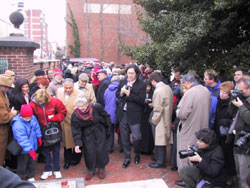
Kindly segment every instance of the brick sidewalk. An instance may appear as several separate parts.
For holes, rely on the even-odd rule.
[[[124,153],[118,153],[118,147],[116,144],[115,151],[109,155],[110,159],[109,163],[106,167],[106,178],[101,181],[96,174],[91,180],[85,182],[86,185],[109,183],[125,182],[132,181],[144,180],[158,178],[162,178],[167,184],[171,188],[176,188],[174,181],[180,178],[176,172],[171,171],[171,167],[170,164],[167,164],[167,168],[163,169],[153,169],[148,167],[148,164],[152,162],[150,155],[141,155],[141,161],[138,165],[134,164],[133,160],[134,156],[132,151],[132,159],[130,165],[127,169],[122,168],[122,164],[124,160]],[[63,148],[61,148],[61,171],[63,178],[78,178],[85,177],[87,171],[84,160],[82,157],[81,163],[74,167],[72,166],[67,170],[63,169],[64,162],[63,159]],[[36,171],[35,180],[39,180],[44,168],[44,164],[40,163],[36,163]],[[54,175],[48,178],[50,179],[54,179]]]

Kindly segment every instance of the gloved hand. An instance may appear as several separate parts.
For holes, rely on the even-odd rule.
[[[36,160],[36,155],[37,155],[35,151],[31,150],[30,149],[29,154],[33,160]]]
[[[42,139],[40,138],[36,139],[38,140],[38,147],[41,147],[42,145]]]

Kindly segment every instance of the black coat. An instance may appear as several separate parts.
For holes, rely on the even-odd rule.
[[[196,165],[199,168],[201,176],[201,179],[209,181],[213,186],[224,187],[225,187],[226,183],[226,173],[224,167],[224,157],[223,152],[220,146],[215,144],[215,145],[208,146],[208,147],[202,150],[201,149],[200,156],[202,157],[202,161]]]
[[[127,78],[125,78],[125,79],[121,81],[119,85],[117,90],[116,95],[119,101],[120,101],[118,105],[122,107],[116,109],[122,111],[125,104],[127,103],[127,114],[128,120],[127,118],[128,123],[132,125],[135,124],[139,124],[141,121],[142,116],[144,109],[145,100],[146,94],[146,86],[144,82],[142,80],[138,79],[137,79],[130,90],[130,94],[128,97],[124,94],[123,96],[120,96],[120,92],[122,87],[127,84]]]
[[[104,168],[105,166],[109,161],[108,153],[106,145],[107,145],[106,138],[106,134],[108,130],[112,123],[111,122],[110,117],[103,108],[101,104],[96,103],[94,104],[93,105],[93,120],[85,121],[81,119],[80,119],[76,116],[75,111],[72,115],[71,120],[72,133],[75,145],[78,146],[83,146],[84,157],[86,165],[88,169],[93,170],[96,168]]]
[[[21,105],[26,104],[27,104],[25,99],[22,93],[16,93],[18,94],[14,94],[10,96],[10,105],[11,109],[12,107],[16,108],[14,109],[20,111],[21,107]],[[30,101],[30,96],[29,99]]]
[[[105,106],[104,99],[104,95],[105,91],[108,87],[111,82],[110,81],[108,78],[108,77],[106,78],[100,82],[100,84],[97,89],[96,95],[97,103],[99,103],[103,105],[104,106]]]
[[[218,137],[220,137],[220,134],[219,129],[220,125],[227,127],[231,127],[230,126],[232,122],[232,119],[233,117],[229,111],[229,107],[230,99],[226,99],[222,100],[218,95],[218,100],[216,110],[216,114],[214,126],[214,129]]]

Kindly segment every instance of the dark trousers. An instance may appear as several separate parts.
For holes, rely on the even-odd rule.
[[[120,126],[121,139],[123,147],[123,148],[125,155],[125,159],[129,159],[131,158],[130,155],[131,146],[130,145],[130,132],[131,130],[133,141],[133,145],[135,154],[138,155],[140,154],[140,150],[141,132],[140,123],[131,125],[127,123],[127,114],[125,111],[123,114],[123,117],[121,121]]]
[[[162,165],[164,165],[165,167],[166,163],[166,146],[155,146],[155,153],[156,163]]]
[[[35,172],[35,161],[28,155],[30,154],[21,154],[17,156],[17,175],[19,175],[21,179],[25,179],[24,178],[26,174],[28,179],[30,178],[34,178]]]
[[[70,164],[72,163],[70,162],[74,162],[73,161],[77,163],[80,163],[82,155],[82,152],[80,153],[75,153],[74,148],[70,148],[68,149],[64,148],[64,159],[65,163]],[[82,151],[82,147],[80,147],[81,151]]]
[[[108,152],[110,152],[114,150],[114,124],[111,125],[110,135],[108,137],[107,135],[106,141],[107,139],[107,144]]]
[[[57,143],[51,146],[43,146],[42,149],[42,154],[44,155],[45,159],[45,168],[44,170],[45,172],[52,171],[51,158],[51,153],[50,153],[52,150],[53,160],[53,170],[56,171],[60,171],[60,143],[61,142]]]

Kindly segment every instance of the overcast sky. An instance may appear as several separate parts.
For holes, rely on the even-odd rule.
[[[46,21],[48,25],[48,31],[49,41],[52,42],[57,41],[59,45],[65,45],[66,33],[66,26],[65,21],[64,19],[66,15],[66,11],[65,7],[66,5],[65,0],[23,0],[25,8],[26,9],[40,9],[44,12]]]
[[[49,42],[58,42],[59,46],[65,45],[66,35],[66,24],[64,19],[66,15],[66,0],[0,0],[0,18],[4,20],[9,21],[9,16],[14,10],[13,6],[11,6],[11,4],[15,4],[18,2],[24,2],[24,9],[41,9],[45,15],[45,19],[48,25],[48,32]]]

